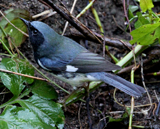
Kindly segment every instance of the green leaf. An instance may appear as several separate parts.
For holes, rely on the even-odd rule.
[[[13,74],[9,74],[1,72],[0,73],[0,77],[1,75],[2,82],[14,95],[18,96],[21,92],[25,86],[24,83],[26,83],[31,84],[33,81],[33,79],[17,75]],[[0,68],[5,69],[10,71],[24,74],[28,75],[32,75],[32,76],[34,75],[34,71],[32,67],[29,63],[29,62],[26,61],[22,59],[4,58],[3,58],[0,65]]]
[[[42,97],[48,99],[57,99],[58,96],[57,93],[53,87],[49,85],[45,82],[43,81],[35,80],[32,86],[31,85],[32,89],[32,92],[40,97]]]
[[[138,6],[130,5],[129,4],[129,9],[132,13],[138,10],[140,8]]]
[[[160,38],[160,23],[157,23],[153,24],[147,24],[140,27],[139,28],[132,31],[131,34],[133,36],[133,40],[130,41],[131,44],[133,44],[137,42],[138,44],[143,45],[149,45],[153,43],[154,43],[155,40]]]
[[[136,29],[143,25],[151,23],[146,19],[145,19],[144,15],[143,17],[142,14],[143,13],[137,12],[137,13],[138,19],[135,24],[135,27]]]
[[[17,18],[21,18],[20,17],[25,19],[28,20],[29,20],[30,15],[29,11],[22,9],[10,9],[6,11],[5,12],[6,15],[4,16],[10,21],[11,21]],[[4,30],[5,26],[9,23],[8,22],[5,18],[2,18],[1,22],[0,20],[0,25]],[[0,29],[0,38],[2,35],[2,33]]]
[[[1,22],[0,20],[0,37],[3,41],[8,47],[11,46],[12,46],[12,50],[14,47],[10,42],[15,43],[13,44],[18,47],[19,45],[20,47],[21,43],[23,43],[26,38],[26,36],[25,36],[11,25],[5,18],[2,18]],[[25,32],[27,32],[27,29],[24,23],[19,19],[20,17],[25,19],[29,20],[30,16],[29,12],[27,10],[21,9],[10,9],[4,12],[6,12],[6,15],[5,15],[8,20],[12,22],[11,23],[20,29]],[[10,41],[8,44],[8,38],[5,37],[9,37],[8,36],[10,37]],[[10,46],[9,44],[10,43]]]
[[[152,0],[140,0],[140,6],[142,10],[142,12],[147,12],[145,11],[149,10],[154,7],[153,2],[152,4]]]
[[[43,124],[45,124],[49,125],[53,127],[58,127],[58,129],[63,129],[64,125],[64,114],[60,104],[56,103],[53,101],[40,98],[37,96],[33,95],[33,96],[26,100],[17,100],[17,104],[18,102],[21,106],[26,108],[33,112],[39,119]]]
[[[49,129],[53,128],[49,125],[42,123],[35,114],[28,109],[22,107],[18,107],[9,105],[9,106],[6,107],[3,112],[0,116],[0,128],[3,129],[43,129],[45,128]]]
[[[15,46],[19,47],[21,44],[22,43],[25,41],[26,37],[25,35],[24,35],[14,27],[10,24],[7,24],[7,25],[4,30],[4,32],[8,34],[10,36],[11,40],[14,44]],[[11,23],[24,32],[27,32],[27,28],[24,24],[23,21],[18,18],[19,19],[15,19],[11,21]],[[8,44],[8,40],[6,40],[6,36],[4,35],[3,34],[2,39],[7,46],[9,46]],[[14,48],[13,44],[12,47],[13,48]]]
[[[67,99],[65,97],[64,100],[61,102],[65,102],[65,105],[68,105],[73,103],[77,101],[81,98],[86,95],[86,93],[84,89],[79,89],[81,88],[78,89],[71,93]]]
[[[134,16],[130,9],[129,8],[128,13],[129,19],[132,19]]]

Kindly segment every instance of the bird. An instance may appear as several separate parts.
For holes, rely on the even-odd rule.
[[[51,27],[44,23],[39,21],[28,21],[22,18],[20,18],[25,24],[27,26],[29,35],[29,39],[33,49],[34,57],[35,60],[38,65],[45,70],[55,74],[57,78],[71,85],[75,89],[82,86],[87,82],[88,83],[94,81],[100,81],[110,85],[122,91],[131,96],[136,97],[142,96],[142,94],[146,92],[144,88],[138,85],[132,83],[112,73],[110,72],[114,70],[119,70],[122,68],[121,67],[117,65],[112,63],[101,56],[95,53],[93,53],[88,50],[84,47],[79,44],[75,41],[67,37],[60,35],[51,28]]]

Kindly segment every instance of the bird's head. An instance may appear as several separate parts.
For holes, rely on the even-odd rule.
[[[54,36],[55,38],[56,33],[53,29],[46,24],[42,22],[38,21],[33,21],[31,22],[21,18],[21,19],[26,25],[27,26],[29,35],[30,41],[33,47],[33,49],[36,49],[45,42],[46,42],[50,43],[50,39],[51,41]]]

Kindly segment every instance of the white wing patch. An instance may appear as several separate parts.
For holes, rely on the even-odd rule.
[[[52,71],[50,70],[42,65],[42,64],[39,59],[37,61],[39,65],[40,66],[44,69],[48,71]]]
[[[66,71],[69,72],[75,72],[79,69],[75,67],[70,65],[67,65],[66,67]]]

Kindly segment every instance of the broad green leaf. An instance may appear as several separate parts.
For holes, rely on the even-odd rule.
[[[129,9],[132,13],[138,10],[140,8],[138,6],[130,5],[129,4]]]
[[[39,96],[40,97],[42,97],[48,99],[57,99],[58,96],[55,90],[52,86],[48,85],[47,82],[37,80],[36,79],[31,87],[32,87],[32,93],[33,93]]]
[[[23,107],[18,107],[9,105],[9,106],[6,107],[3,112],[0,116],[0,129],[51,129],[53,128],[49,125],[42,123],[35,114],[28,109],[27,109]]]
[[[148,24],[149,24],[149,22],[146,18],[145,20],[145,17],[141,15],[143,14],[139,12],[137,12],[138,19],[134,25],[135,25],[135,28],[138,28],[143,25]]]
[[[130,41],[131,44],[133,44],[137,42],[138,44],[143,45],[149,45],[153,43],[154,43],[155,40],[160,38],[160,23],[157,23],[153,24],[147,24],[140,27],[139,28],[132,31],[131,34],[133,36],[133,40]]]
[[[78,89],[71,93],[67,99],[65,97],[64,100],[62,102],[64,101],[66,105],[72,104],[73,103],[77,101],[81,98],[85,96],[86,94],[85,89],[79,89],[81,88]]]
[[[6,15],[14,10],[14,8],[9,8],[9,9],[4,11],[4,12]]]
[[[129,6],[128,14],[129,18],[130,19],[134,17],[133,12],[136,12],[134,11],[138,10],[139,7],[138,6],[130,5]]]
[[[19,47],[21,44],[22,43],[25,41],[26,37],[25,35],[24,35],[14,27],[10,24],[7,24],[7,25],[4,30],[5,32],[6,33],[10,36],[11,40],[14,44],[15,46]],[[18,18],[19,19],[15,19],[10,22],[16,26],[16,27],[20,29],[24,32],[28,32],[27,31],[26,25],[24,25],[23,21]],[[9,46],[8,44],[8,40],[6,40],[6,36],[4,35],[3,34],[2,39],[7,46]],[[10,45],[11,47],[11,44],[13,49],[14,47],[11,43]]]
[[[58,129],[63,129],[64,125],[64,114],[60,104],[56,103],[53,101],[40,98],[37,96],[33,95],[33,96],[26,100],[17,100],[16,102],[20,104],[21,106],[26,108],[33,112],[43,124],[46,124],[52,126],[54,129],[54,127],[58,127]]]
[[[5,13],[5,17],[10,21],[11,21],[17,18],[21,18],[19,17],[29,20],[30,15],[29,11],[22,9],[8,9],[10,10],[6,10]],[[2,18],[1,22],[0,20],[0,25],[4,30],[5,26],[9,23],[8,22],[5,18]],[[0,38],[2,35],[2,33],[0,29]]]
[[[0,74],[2,82],[13,94],[18,96],[21,92],[25,86],[24,83],[26,83],[31,84],[33,81],[33,79],[17,75],[13,74],[9,74],[1,72],[0,73]],[[28,75],[32,75],[32,76],[34,75],[34,71],[32,67],[29,63],[29,62],[26,61],[22,59],[4,58],[3,58],[0,65],[0,68],[5,69],[10,71],[24,74]]]
[[[13,50],[14,46],[14,45],[18,47],[19,45],[20,47],[21,43],[23,43],[26,38],[23,34],[16,29],[9,23],[8,22],[5,18],[2,18],[1,22],[0,20],[0,37],[3,41],[8,47],[11,46]],[[19,19],[20,17],[25,19],[29,20],[30,16],[29,12],[27,10],[21,9],[10,9],[6,11],[5,11],[6,13],[5,17],[10,21],[11,21],[12,24],[20,29],[25,32],[27,32],[27,29],[23,22]],[[8,37],[10,38],[9,41],[10,39],[10,44],[9,46]],[[11,43],[11,42],[14,44],[13,46]]]
[[[149,10],[154,7],[153,2],[152,4],[152,0],[140,0],[140,6],[142,10],[142,12],[147,12],[145,11]]]
[[[129,19],[132,19],[134,16],[130,9],[129,8],[128,13]]]

